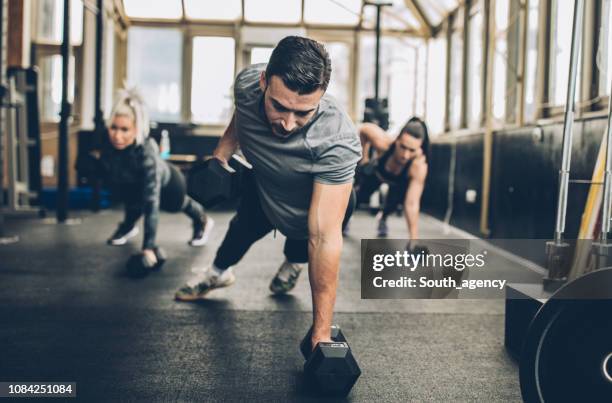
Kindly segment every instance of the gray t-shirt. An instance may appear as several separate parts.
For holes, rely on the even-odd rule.
[[[259,74],[265,70],[265,64],[256,64],[246,68],[237,77],[234,84],[235,127],[241,149],[247,159],[253,166],[259,196],[263,210],[272,224],[287,237],[293,239],[308,239],[308,212],[312,195],[314,181],[325,184],[343,184],[353,181],[356,165],[361,157],[361,148],[356,129],[347,115],[332,96],[324,95],[315,114],[309,123],[286,138],[282,138],[272,133],[264,112],[263,93],[259,86]]]

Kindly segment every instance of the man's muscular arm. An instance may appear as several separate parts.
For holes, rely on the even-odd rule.
[[[235,129],[235,113],[234,113],[231,120],[222,137],[221,137],[215,150],[213,153],[213,157],[218,159],[225,164],[227,164],[232,155],[239,148],[239,144]]]
[[[309,238],[309,275],[312,294],[313,310],[313,325],[312,342],[313,348],[318,342],[331,341],[330,334],[337,288],[340,259],[343,242],[341,228],[352,187],[351,183],[336,185],[323,184],[315,182],[308,218]]]

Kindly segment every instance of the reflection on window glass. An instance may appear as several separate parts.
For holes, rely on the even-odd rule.
[[[306,0],[304,4],[304,18],[306,23],[323,24],[352,25],[358,24],[359,16],[361,8],[361,0]]]
[[[182,37],[181,31],[177,29],[165,28],[131,27],[128,32],[128,56],[127,77],[130,85],[136,85],[147,103],[152,121],[175,122],[180,120],[181,100],[181,71]]]
[[[436,26],[441,23],[443,18],[450,12],[456,9],[459,4],[459,0],[437,0],[433,1],[423,1],[419,2],[419,4],[424,13],[426,17],[433,26]]]
[[[36,41],[46,43],[61,43],[63,35],[63,0],[36,0],[37,7],[36,30]],[[82,43],[83,29],[83,6],[81,0],[71,0],[70,18],[71,22],[71,45],[79,45]]]
[[[350,48],[348,44],[343,42],[326,42],[325,46],[330,56],[332,64],[332,72],[327,92],[335,97],[348,113],[350,106],[350,97],[349,88],[350,84],[349,80],[350,76]]]
[[[438,134],[444,131],[445,108],[446,100],[446,73],[447,43],[445,38],[432,39],[429,43],[429,54],[427,66],[427,94],[426,121],[429,127],[431,134]]]
[[[481,126],[482,108],[482,81],[483,43],[482,39],[483,31],[483,17],[482,12],[478,12],[470,17],[469,28],[470,47],[468,71],[468,124],[470,128],[477,128]]]
[[[244,7],[245,19],[252,22],[288,23],[296,23],[300,21],[301,15],[301,0],[284,0],[280,1],[276,0],[244,0]]]
[[[60,120],[60,116],[62,95],[62,59],[61,55],[46,56],[41,58],[39,63],[40,71],[39,75],[41,107],[41,120],[49,122],[56,122]],[[72,102],[74,97],[74,65],[75,61],[74,56],[71,56],[69,66],[69,72],[68,95],[69,101]]]
[[[601,24],[599,39],[599,48],[597,54],[597,64],[600,76],[599,81],[599,93],[603,95],[610,95],[612,75],[612,5],[610,0],[606,0],[602,1]]]
[[[380,98],[389,98],[389,108],[390,132],[396,134],[406,122],[408,118],[414,115],[414,109],[416,93],[415,76],[418,42],[397,38],[383,37],[381,41],[380,72]],[[374,82],[375,69],[374,68],[375,40],[373,36],[369,35],[361,37],[360,49],[358,97],[359,117],[363,116],[364,103],[366,98],[373,97],[375,93]]]
[[[493,102],[492,106],[493,116],[498,123],[505,121],[507,76],[508,56],[508,44],[507,40],[508,34],[508,17],[510,4],[508,0],[496,0],[495,20],[496,31],[495,44],[495,51],[493,65]]]
[[[128,16],[134,18],[168,19],[178,19],[182,17],[182,7],[181,0],[165,0],[161,1],[139,0],[123,0],[125,11]]]
[[[529,1],[526,55],[525,88],[525,120],[528,122],[533,121],[536,117],[537,106],[536,101],[536,92],[538,44],[539,10],[539,0],[531,0]]]
[[[212,124],[221,124],[229,122],[233,110],[231,92],[231,88],[233,83],[235,63],[235,44],[233,38],[219,37],[196,37],[193,41],[193,63],[192,86],[191,104],[192,120],[199,123]]]
[[[214,20],[235,20],[241,17],[241,0],[223,0],[223,7],[214,1],[190,0],[185,0],[185,11],[186,17],[191,19]]]
[[[449,103],[449,124],[451,129],[457,129],[461,127],[462,88],[463,76],[463,29],[462,25],[463,17],[462,13],[458,13],[455,17],[453,31],[451,37],[451,57]]]
[[[567,97],[570,58],[572,34],[573,14],[573,2],[571,6],[564,1],[553,0],[552,25],[551,56],[550,85],[550,89],[551,103],[555,105],[564,105]],[[581,63],[578,63],[578,68],[576,86],[576,99],[579,96]]]
[[[270,57],[274,48],[270,47],[255,47],[251,49],[250,64],[268,63]]]

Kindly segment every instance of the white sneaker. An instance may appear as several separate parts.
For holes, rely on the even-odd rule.
[[[138,227],[134,226],[129,231],[125,232],[124,228],[120,225],[110,239],[108,239],[107,244],[115,246],[120,246],[126,244],[128,239],[132,238],[138,235],[139,231]]]
[[[214,221],[211,217],[207,215],[206,218],[205,224],[203,228],[199,227],[194,227],[193,237],[189,242],[189,246],[202,246],[206,244],[214,227]]]
[[[296,284],[304,265],[297,263],[291,263],[285,260],[279,268],[275,276],[272,280],[269,287],[270,291],[276,294],[283,294],[292,290]]]
[[[203,270],[199,271],[199,275],[190,280],[176,292],[175,297],[176,300],[185,301],[192,301],[201,299],[205,299],[205,295],[210,291],[214,289],[230,286],[235,282],[235,276],[231,267],[228,268],[220,274],[210,267],[208,267]]]

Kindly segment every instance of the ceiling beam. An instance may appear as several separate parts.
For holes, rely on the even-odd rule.
[[[406,6],[413,14],[418,21],[421,26],[421,31],[423,35],[427,37],[431,37],[433,30],[430,22],[429,22],[422,9],[416,0],[404,0]]]

